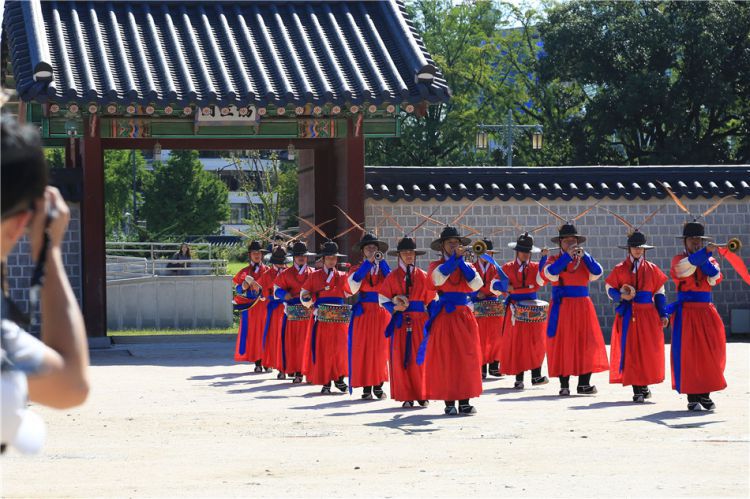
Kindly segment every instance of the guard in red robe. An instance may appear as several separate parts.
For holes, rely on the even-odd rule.
[[[347,345],[348,324],[351,314],[350,307],[344,303],[344,299],[351,295],[348,285],[346,273],[336,269],[338,258],[346,255],[338,254],[338,244],[329,240],[323,244],[321,251],[322,267],[310,273],[301,290],[301,300],[303,305],[315,308],[315,316],[312,323],[310,337],[310,348],[306,363],[305,373],[309,382],[322,386],[321,394],[330,394],[332,381],[340,391],[345,392],[348,388],[344,378],[348,372]]]
[[[652,396],[648,385],[660,383],[664,380],[664,341],[663,328],[668,325],[664,284],[667,282],[667,277],[657,265],[646,259],[646,250],[653,249],[647,242],[644,234],[635,229],[627,238],[627,245],[619,247],[628,251],[626,259],[615,267],[605,281],[608,295],[617,304],[615,321],[612,330],[610,348],[610,383],[618,383],[625,386],[632,385],[634,402],[641,403]]]
[[[350,269],[348,279],[349,290],[358,297],[352,308],[352,317],[349,325],[348,338],[349,390],[356,387],[364,387],[362,399],[385,398],[383,383],[388,380],[388,344],[384,334],[391,317],[387,310],[379,305],[378,291],[382,283],[389,274],[390,269],[384,257],[388,247],[387,243],[368,233],[356,244],[355,249],[361,252],[363,259],[360,264]]]
[[[263,365],[278,370],[277,379],[282,380],[286,378],[286,372],[283,366],[281,334],[281,329],[284,313],[283,300],[277,297],[274,292],[276,279],[286,268],[286,251],[280,246],[275,246],[270,259],[271,268],[259,279],[263,291],[263,295],[266,299],[266,319],[263,331],[262,341],[263,345]]]
[[[579,376],[577,390],[578,394],[597,394],[596,386],[590,384],[592,373],[608,370],[608,361],[603,337],[594,306],[589,296],[588,283],[602,276],[603,271],[601,265],[580,246],[586,238],[578,234],[576,228],[571,224],[566,223],[561,226],[557,237],[552,238],[552,242],[560,245],[560,253],[550,256],[543,270],[544,276],[553,286],[547,332],[547,354],[549,375],[559,377],[561,385],[559,395],[570,396],[569,379],[571,375]]]
[[[428,305],[434,300],[436,292],[426,272],[415,265],[416,256],[425,254],[425,251],[417,249],[415,240],[406,236],[398,242],[397,249],[387,254],[398,257],[398,266],[386,278],[379,288],[379,299],[382,306],[392,314],[384,336],[390,339],[390,384],[391,398],[402,402],[402,408],[413,408],[415,401],[423,407],[428,405],[424,365],[417,365],[416,355],[423,338],[424,328],[428,318]]]
[[[312,319],[310,311],[300,303],[300,293],[303,285],[313,270],[307,263],[308,257],[316,254],[308,252],[306,244],[298,241],[294,243],[291,249],[291,254],[293,258],[293,266],[282,271],[276,278],[274,282],[274,296],[283,301],[284,315],[282,319],[280,336],[282,359],[282,371],[292,376],[294,384],[302,383],[305,355],[309,348],[309,336]]]
[[[426,363],[425,373],[428,399],[445,401],[445,413],[449,415],[477,413],[475,407],[470,404],[470,399],[482,394],[481,364],[482,354],[477,323],[471,308],[470,294],[483,286],[483,282],[472,264],[466,262],[463,257],[464,247],[470,243],[469,238],[460,236],[456,228],[447,226],[430,246],[433,250],[441,252],[442,257],[430,264],[428,274],[438,293],[438,300],[431,305],[430,318],[425,329],[425,336],[418,352],[417,363]],[[460,401],[458,410],[455,405],[456,400]]]
[[[491,284],[493,280],[502,280],[506,278],[494,263],[484,258],[479,258],[474,266],[483,282],[483,287],[471,294],[475,317],[479,330],[483,361],[482,368],[482,379],[486,379],[488,371],[490,375],[500,377],[500,366],[503,319],[501,315],[495,315],[499,309],[500,302],[498,296],[491,291]],[[482,239],[487,248],[486,254],[491,257],[495,254],[492,241],[488,239]],[[495,306],[493,312],[490,306]]]
[[[235,309],[240,311],[240,318],[234,358],[236,362],[247,361],[255,363],[255,373],[263,372],[262,361],[263,348],[262,343],[262,336],[266,315],[266,307],[262,304],[263,299],[260,286],[257,282],[268,269],[262,262],[263,253],[267,252],[261,245],[260,241],[252,241],[248,248],[249,265],[238,272],[233,279],[236,294],[233,300],[233,305]]]
[[[529,322],[514,320],[514,309],[522,302],[537,300],[537,292],[545,283],[540,270],[545,264],[547,257],[546,249],[540,262],[532,262],[531,257],[532,253],[539,253],[540,249],[534,245],[534,237],[527,232],[518,237],[516,242],[508,245],[516,251],[516,258],[501,267],[508,280],[504,290],[503,283],[496,280],[491,283],[493,291],[498,294],[502,291],[507,291],[508,295],[505,301],[506,309],[502,334],[503,345],[500,365],[503,373],[515,375],[514,389],[524,390],[524,372],[530,370],[532,386],[548,384],[548,378],[541,374],[545,353],[547,321]]]
[[[726,337],[723,323],[711,300],[711,289],[722,281],[722,275],[718,264],[712,255],[716,247],[710,243],[704,248],[705,241],[711,241],[704,233],[704,226],[696,221],[685,224],[682,237],[685,251],[672,258],[670,274],[678,289],[677,302],[670,304],[668,311],[672,311],[672,332],[671,355],[672,387],[679,393],[688,394],[688,410],[695,411],[715,409],[715,404],[710,397],[711,392],[723,390],[727,385],[724,375],[726,360]]]

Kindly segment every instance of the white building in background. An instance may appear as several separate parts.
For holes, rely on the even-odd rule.
[[[205,171],[214,172],[227,186],[229,190],[228,199],[231,211],[229,220],[222,224],[221,235],[237,235],[232,229],[244,231],[250,227],[242,221],[248,218],[251,205],[262,206],[262,202],[257,190],[246,192],[241,189],[241,178],[243,174],[252,177],[248,180],[256,182],[257,189],[262,189],[261,180],[258,176],[258,170],[267,171],[272,168],[272,161],[266,158],[262,158],[252,161],[245,159],[235,162],[229,159],[227,151],[199,151],[199,158]],[[161,161],[168,161],[171,151],[164,149],[161,154]],[[280,160],[288,160],[288,151],[279,151]],[[147,169],[152,169],[151,160],[147,160]],[[248,155],[243,155],[246,159]]]

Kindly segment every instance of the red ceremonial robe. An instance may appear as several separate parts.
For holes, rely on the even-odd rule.
[[[664,335],[659,314],[655,302],[639,303],[634,299],[631,306],[632,310],[626,338],[624,361],[621,362],[623,317],[620,313],[616,315],[612,330],[610,346],[610,383],[619,383],[626,386],[630,385],[643,386],[660,383],[664,380]],[[637,273],[633,273],[634,262],[631,256],[624,261],[618,264],[606,279],[607,291],[611,288],[618,291],[626,284],[634,287],[637,292],[647,292],[653,295],[664,294],[664,285],[668,279],[657,265],[642,258],[638,264]]]
[[[266,313],[265,304],[261,301],[253,305],[251,309],[246,309],[240,312],[240,320],[234,358],[238,361],[245,361],[254,362],[261,359],[263,354],[262,343],[262,336]],[[250,265],[239,271],[233,278],[233,283],[236,288],[242,284],[248,274],[257,281],[269,268],[261,262],[258,266]],[[250,303],[251,299],[239,294],[234,299],[236,304]]]
[[[274,290],[274,283],[280,272],[274,265],[261,278],[259,282],[263,289],[263,295],[266,299],[265,303],[258,306],[266,305],[267,310],[266,321],[264,325],[262,334],[265,334],[265,341],[262,360],[264,366],[271,367],[283,372],[282,354],[281,347],[281,325],[284,311],[283,304],[274,298],[273,294]],[[267,315],[270,309],[271,316]]]
[[[503,317],[476,317],[480,338],[480,343],[482,351],[482,365],[501,360],[502,337]],[[483,259],[480,259],[474,266],[483,282],[483,286],[477,292],[477,300],[480,301],[484,298],[489,297],[495,297],[491,289],[491,282],[499,276],[495,266]]]
[[[588,295],[580,297],[565,297],[560,305],[559,316],[555,337],[547,337],[547,355],[549,375],[554,377],[586,374],[600,372],[608,370],[608,362],[604,340],[593,303]],[[550,256],[543,270],[545,279],[549,280],[554,287],[563,286],[588,287],[589,282],[599,277],[590,273],[584,262],[578,259],[572,260],[558,276],[548,274],[547,269],[560,257],[560,253]],[[550,309],[554,306],[551,302]]]
[[[315,338],[310,337],[310,344],[306,352],[305,373],[309,382],[319,385],[323,385],[342,376],[346,376],[348,371],[347,344],[348,323],[340,323],[322,322],[318,321]],[[302,288],[310,292],[317,308],[317,301],[323,298],[338,298],[343,299],[350,295],[346,273],[335,269],[330,270],[333,274],[328,281],[329,275],[324,267],[314,271],[309,274]],[[315,359],[312,358],[312,348],[315,348]],[[311,323],[311,331],[315,323]]]
[[[477,323],[472,310],[469,306],[458,305],[451,313],[444,309],[433,320],[426,349],[425,364],[425,372],[428,398],[432,400],[460,400],[474,398],[482,394],[482,381],[481,376],[482,354]],[[467,295],[474,291],[467,282],[459,267],[446,278],[439,273],[438,267],[445,262],[444,258],[430,263],[428,274],[439,293],[463,293]],[[480,282],[476,290],[484,283]]]
[[[412,271],[412,283],[407,296],[406,289],[406,272],[400,266],[389,274],[380,287],[381,302],[392,302],[393,297],[400,295],[406,295],[410,303],[422,302],[425,311],[403,311],[399,326],[394,323],[393,335],[390,340],[390,384],[391,398],[400,401],[428,400],[425,381],[425,364],[420,365],[416,364],[416,355],[423,338],[424,326],[428,318],[427,307],[435,297],[435,289],[426,272],[415,266]],[[412,330],[409,338],[408,329]]]
[[[512,318],[513,314],[512,309],[517,302],[512,295],[518,295],[536,293],[545,282],[540,273],[539,262],[528,262],[521,272],[521,266],[518,259],[503,264],[502,269],[509,279],[509,290],[512,286],[511,296],[504,320],[502,335],[502,354],[500,360],[501,371],[506,374],[515,375],[541,366],[545,356],[547,321],[533,323],[516,321],[514,325]]]
[[[726,335],[723,323],[713,303],[685,302],[682,306],[682,327],[679,359],[676,358],[675,334],[673,330],[671,365],[673,389],[677,389],[675,375],[677,360],[680,368],[680,382],[679,393],[690,394],[698,394],[714,392],[726,388],[727,384],[723,374],[726,363]],[[711,292],[712,288],[723,280],[717,260],[710,256],[709,261],[719,272],[715,277],[710,278],[701,269],[690,264],[688,260],[688,254],[685,252],[673,257],[670,271],[670,275],[676,284],[678,292]],[[672,318],[672,327],[675,327],[675,314]]]
[[[374,300],[354,305],[352,320],[351,356],[349,370],[350,375],[349,384],[351,388],[379,385],[388,380],[388,345],[385,335],[385,329],[390,320],[390,313],[379,305],[377,294],[381,284],[385,280],[379,264],[375,264],[371,270],[362,281],[358,283],[353,279],[353,274],[362,266],[360,264],[350,269],[348,280],[349,287],[353,294],[359,292],[358,301],[366,297]],[[355,316],[360,305],[362,309],[361,315]]]
[[[284,335],[286,366],[286,372],[294,373],[303,371],[306,352],[309,351],[309,335],[312,319],[296,321],[287,320]],[[293,266],[282,271],[277,277],[274,283],[276,288],[284,291],[290,295],[290,300],[298,303],[300,292],[304,283],[314,270],[306,265],[301,269]]]

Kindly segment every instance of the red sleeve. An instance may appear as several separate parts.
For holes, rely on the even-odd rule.
[[[619,264],[610,273],[605,280],[605,283],[615,289],[619,290],[621,286],[620,284],[619,271]]]
[[[392,299],[395,295],[392,284],[395,279],[395,273],[391,272],[384,280],[379,287],[378,293],[390,299]]]
[[[246,267],[237,272],[237,273],[233,278],[233,282],[236,286],[237,285],[241,284],[245,279],[247,275],[248,267]]]
[[[677,285],[681,280],[676,273],[676,265],[685,257],[682,253],[673,257],[670,268],[670,276]]]
[[[303,285],[302,284],[302,288],[308,291],[313,294],[317,292],[318,291],[315,287],[315,281],[314,277],[316,272],[315,271],[309,273]]]

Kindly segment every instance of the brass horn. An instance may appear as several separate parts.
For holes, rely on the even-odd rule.
[[[379,262],[385,259],[385,257],[384,253],[380,251],[376,251],[374,255],[374,260],[377,262]]]
[[[472,243],[471,247],[471,251],[476,255],[480,255],[484,254],[487,250],[487,244],[482,240],[477,240]]]
[[[726,247],[731,253],[736,253],[742,248],[742,244],[739,238],[731,238],[727,243],[723,244],[715,244],[715,246],[720,247]]]

